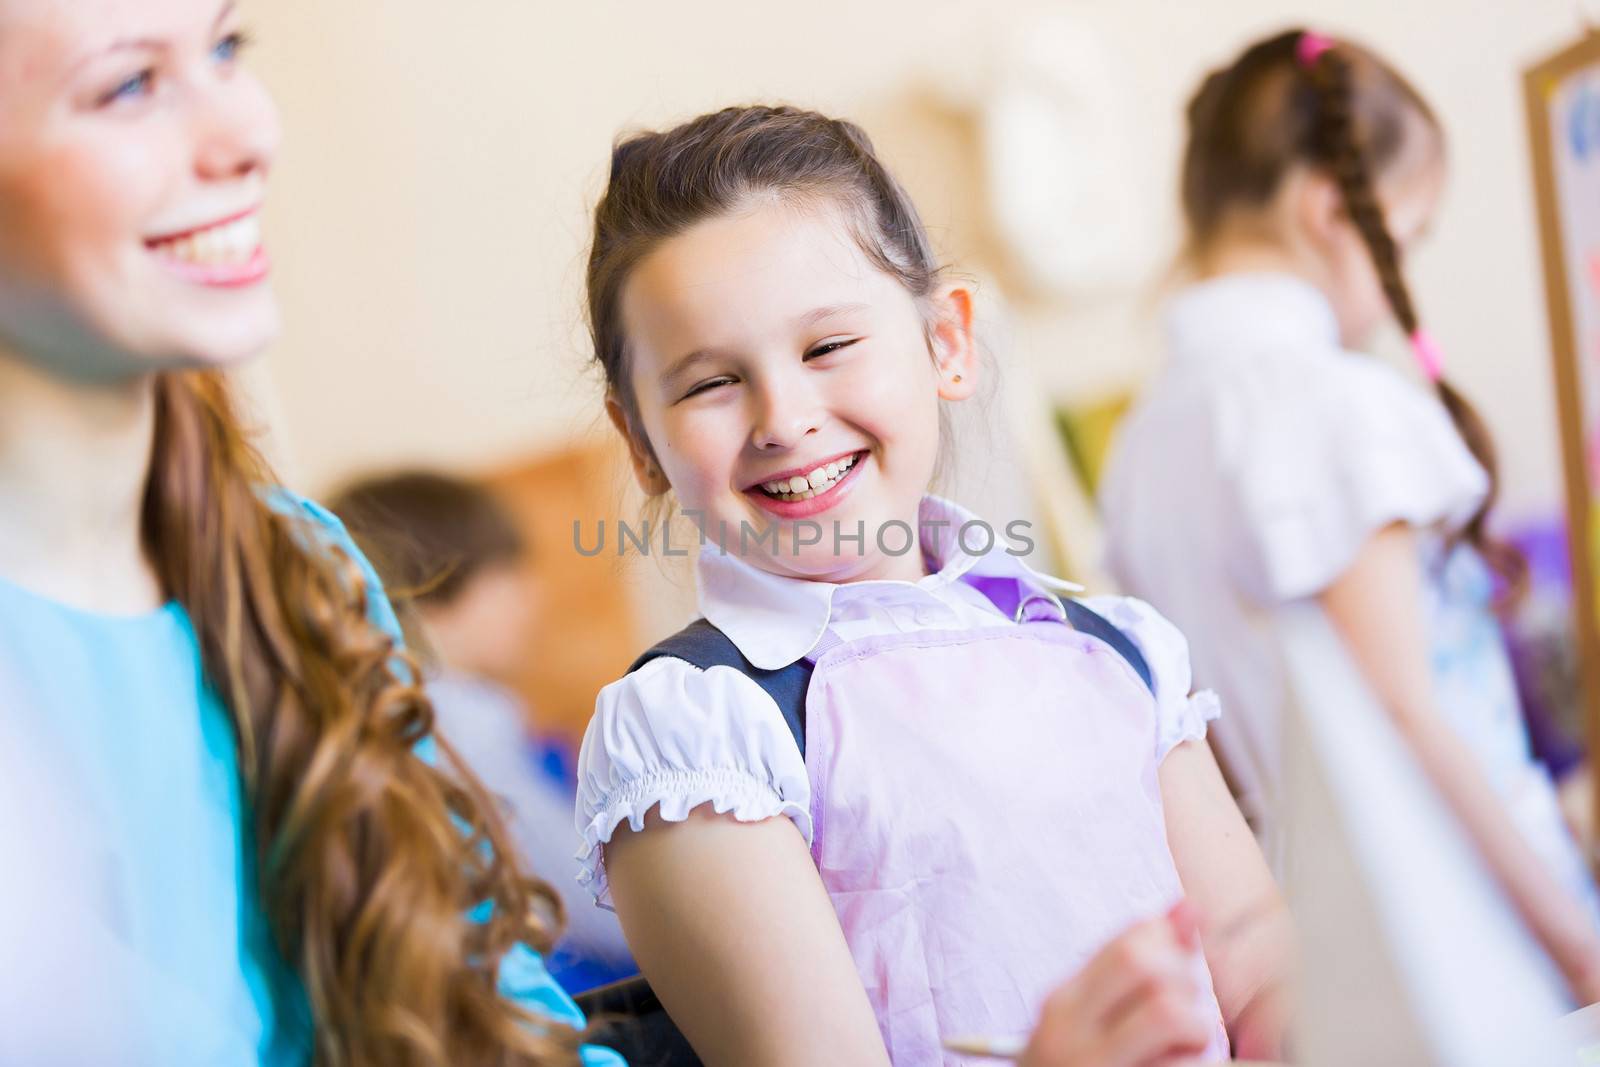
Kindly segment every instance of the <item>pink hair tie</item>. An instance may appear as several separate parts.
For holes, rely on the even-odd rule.
[[[1436,383],[1441,379],[1443,372],[1443,354],[1438,344],[1427,330],[1420,327],[1409,337],[1413,352],[1423,372],[1430,381]]]
[[[1323,54],[1335,47],[1335,41],[1329,37],[1315,32],[1306,32],[1301,34],[1298,40],[1296,53],[1298,62],[1302,67],[1311,68]]]

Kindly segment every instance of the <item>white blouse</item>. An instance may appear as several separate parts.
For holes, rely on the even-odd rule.
[[[1278,764],[1282,679],[1268,614],[1278,604],[1317,594],[1348,567],[1371,534],[1396,521],[1428,531],[1457,528],[1473,515],[1487,492],[1487,479],[1434,394],[1375,359],[1342,350],[1334,312],[1319,290],[1287,274],[1225,275],[1183,290],[1167,307],[1169,364],[1125,421],[1113,449],[1101,489],[1110,569],[1126,589],[1157,604],[1190,636],[1199,683],[1217,689],[1230,711],[1214,737],[1247,818],[1254,824],[1271,859],[1277,850]]]
[[[811,842],[810,784],[803,756],[772,698],[744,673],[722,665],[703,670],[677,658],[660,657],[602,689],[580,753],[576,826],[582,838],[580,880],[609,908],[602,849],[624,819],[637,831],[652,806],[668,821],[681,821],[703,803],[746,822],[788,816]],[[698,560],[699,608],[757,668],[776,669],[812,657],[827,633],[842,641],[883,634],[1016,625],[969,582],[981,578],[1009,577],[1022,581],[1029,594],[1055,600],[1057,592],[1078,587],[1036,572],[999,544],[980,556],[963,551],[955,532],[973,516],[953,504],[930,496],[923,501],[924,553],[934,572],[914,582],[880,580],[835,585],[771,575],[711,547]],[[1192,694],[1188,646],[1179,631],[1143,602],[1126,598],[1096,597],[1084,601],[1134,641],[1151,669],[1157,706],[1158,760],[1183,741],[1202,737],[1220,709],[1212,693]]]

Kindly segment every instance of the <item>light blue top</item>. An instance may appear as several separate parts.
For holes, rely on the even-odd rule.
[[[1451,726],[1474,752],[1503,805],[1534,850],[1600,926],[1600,890],[1561,812],[1555,787],[1546,768],[1533,755],[1503,634],[1494,612],[1495,587],[1492,572],[1479,553],[1466,543],[1449,546],[1438,535],[1422,539],[1422,561],[1427,580],[1424,590],[1430,621],[1432,674],[1439,706],[1448,710]]]
[[[10,1018],[0,1040],[0,1061],[27,1052],[28,1062],[74,1062],[71,1030],[108,1027],[118,1063],[298,1067],[310,1062],[311,1027],[304,989],[273,947],[252,870],[254,849],[229,715],[203,679],[197,640],[185,611],[175,602],[143,616],[115,617],[79,611],[0,580],[0,744],[35,774],[27,796],[0,795],[0,805],[31,804],[29,818],[45,821],[33,862],[0,879],[0,910],[28,901],[68,911],[65,927],[55,948],[66,963],[43,965],[37,979],[17,973],[32,963],[0,951],[0,990],[39,997],[39,1009]],[[583,1028],[584,1018],[531,949],[518,945],[501,964],[502,992],[555,1020]],[[273,498],[287,511],[305,515],[309,535],[347,551],[365,570],[373,621],[399,640],[399,628],[375,575],[335,517],[312,503],[284,493]],[[77,1003],[61,1004],[44,1000],[63,968],[78,968]],[[587,1067],[622,1067],[612,1051],[590,1048],[583,1056]]]

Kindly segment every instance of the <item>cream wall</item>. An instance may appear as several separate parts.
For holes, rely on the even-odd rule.
[[[295,480],[316,490],[357,469],[412,460],[481,465],[598,429],[597,387],[586,370],[578,294],[587,219],[617,129],[674,120],[728,102],[780,99],[859,116],[917,197],[938,241],[955,260],[989,277],[993,252],[977,214],[979,182],[970,131],[950,109],[952,88],[974,84],[1002,30],[1049,11],[1069,11],[1100,31],[1129,92],[1119,105],[1132,185],[1165,246],[1177,240],[1172,188],[1183,100],[1200,75],[1252,36],[1309,18],[1321,29],[1351,33],[1398,60],[1440,110],[1452,137],[1453,181],[1433,240],[1413,269],[1422,305],[1468,392],[1480,400],[1503,443],[1510,509],[1524,513],[1558,501],[1559,470],[1518,70],[1576,32],[1571,0],[1463,4],[1446,0],[1346,0],[1303,7],[1261,0],[1198,3],[891,0],[815,0],[794,6],[727,0],[679,2],[468,0],[451,4],[398,0],[260,0],[251,13],[264,43],[254,61],[277,93],[288,132],[268,220],[289,327],[267,370],[280,453]],[[1153,365],[1149,293],[1125,293],[1062,303],[1012,298],[1002,360],[1028,359],[1035,378],[1059,394],[1087,394],[1136,380]]]

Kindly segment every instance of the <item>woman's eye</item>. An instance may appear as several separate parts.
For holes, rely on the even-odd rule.
[[[804,358],[810,360],[850,346],[856,344],[859,338],[824,342],[815,346],[806,352]]]
[[[155,75],[153,69],[146,69],[125,79],[102,97],[99,102],[104,107],[119,101],[141,97],[148,94],[154,82]]]
[[[230,34],[221,39],[213,49],[213,55],[220,63],[233,63],[251,42],[252,38],[246,32],[241,31]]]

